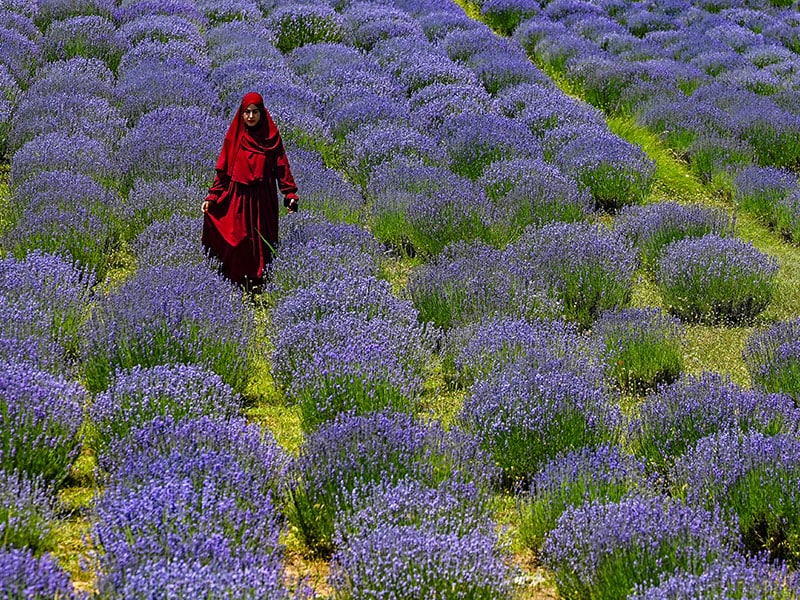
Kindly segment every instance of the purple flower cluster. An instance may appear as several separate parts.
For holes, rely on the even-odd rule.
[[[568,507],[579,507],[585,503],[601,501],[616,502],[631,493],[647,493],[646,467],[643,461],[625,453],[619,446],[603,444],[597,447],[585,447],[561,453],[545,463],[532,480],[527,494],[520,497],[518,503],[520,518],[519,530],[520,542],[537,552],[544,542],[545,535],[556,527],[558,519]]]
[[[120,59],[129,47],[127,40],[118,34],[115,24],[108,18],[98,15],[83,15],[52,21],[48,26],[42,38],[41,45],[43,58],[48,61],[64,60],[79,56],[86,58],[94,58],[104,60],[112,70],[116,69]]]
[[[249,352],[248,347],[254,325],[253,308],[246,304],[238,289],[221,276],[217,276],[204,265],[193,266],[143,268],[99,303],[85,329],[84,361],[87,385],[96,392],[106,388],[115,369],[185,363],[204,367],[220,375],[225,383],[240,392],[248,379]]]
[[[478,439],[483,448],[492,454],[497,465],[503,469],[504,479],[507,484],[530,480],[546,461],[566,450],[612,442],[616,439],[621,421],[621,411],[599,384],[591,378],[564,371],[527,366],[522,359],[507,364],[492,376],[473,385],[464,401],[457,420],[462,428]]]
[[[745,434],[736,430],[726,430],[700,439],[695,446],[676,462],[670,474],[675,489],[684,493],[688,503],[709,507],[718,505],[735,515],[745,547],[753,553],[768,551],[772,558],[787,562],[794,568],[800,563],[800,546],[798,542],[800,519],[796,504],[800,477],[800,443],[795,435],[780,434],[767,436],[757,430]]]
[[[800,591],[800,585],[795,574],[784,565],[778,565],[757,559],[735,563],[723,561],[709,565],[701,574],[679,573],[665,579],[655,586],[642,585],[637,587],[636,593],[627,597],[631,600],[696,600],[700,598],[727,598],[733,600],[745,600],[751,598],[779,598],[796,596]]]
[[[767,167],[749,166],[737,172],[734,179],[734,195],[738,207],[747,212],[752,214],[767,224],[773,226],[777,225],[777,216],[778,208],[782,201],[793,192],[797,190],[799,185],[797,177],[790,171],[773,167]]]
[[[58,564],[55,558],[48,554],[37,557],[29,549],[15,549],[0,549],[0,593],[3,598],[41,600],[56,598],[67,600],[78,600],[87,597],[75,591],[69,576]]]
[[[290,521],[306,547],[315,553],[326,554],[333,550],[333,536],[335,524],[344,515],[351,514],[360,490],[373,484],[394,485],[404,481],[418,481],[422,486],[434,487],[445,481],[474,485],[482,494],[488,493],[494,485],[498,475],[497,469],[489,455],[480,449],[473,439],[455,430],[446,431],[436,422],[424,425],[405,413],[378,412],[362,416],[342,414],[307,436],[291,470],[287,509]]]
[[[163,221],[158,220],[153,222],[132,241],[131,250],[138,264],[143,267],[148,266],[167,266],[178,267],[182,265],[198,265],[214,261],[197,242],[201,237],[202,231],[202,222],[193,217],[177,214]]]
[[[129,449],[123,444],[123,455],[114,455],[107,452],[110,447],[116,447],[134,430],[156,417],[197,418],[207,415],[221,418],[233,416],[241,407],[241,401],[237,394],[216,374],[196,365],[179,365],[156,366],[147,368],[138,365],[126,370],[117,370],[108,388],[97,396],[87,413],[92,425],[92,441],[102,467],[112,465],[124,458]]]
[[[547,534],[542,551],[543,564],[554,572],[559,593],[566,597],[625,598],[636,585],[649,583],[679,571],[698,574],[715,561],[735,559],[739,549],[738,537],[720,512],[693,507],[676,500],[654,496],[631,496],[616,502],[598,501],[565,510],[554,529]]]
[[[683,355],[682,351],[683,327],[678,319],[663,314],[661,309],[637,308],[604,311],[593,325],[592,332],[600,341],[605,349],[603,353],[608,375],[623,392],[635,394],[655,389],[658,385],[671,383],[677,379],[683,368]]]
[[[345,179],[340,172],[326,166],[318,153],[310,152],[299,149],[292,153],[292,171],[297,181],[301,181],[303,185],[303,202],[304,210],[308,210],[321,215],[333,222],[358,223],[362,216],[365,202],[360,190],[350,182]]]
[[[286,54],[295,48],[308,44],[321,43],[334,43],[342,41],[347,30],[345,26],[344,18],[331,7],[324,4],[316,5],[305,3],[292,4],[286,3],[268,14],[268,21],[266,25],[276,36],[275,47]]]
[[[788,394],[800,401],[800,319],[777,322],[764,330],[753,332],[747,340],[742,353],[742,357],[748,369],[754,386],[765,391]]]
[[[759,431],[769,435],[779,433],[796,434],[798,425],[797,409],[790,397],[742,389],[721,375],[706,372],[698,376],[685,375],[672,384],[661,388],[647,396],[639,408],[637,416],[630,421],[627,436],[636,454],[644,458],[658,469],[662,470],[692,447],[699,439],[717,432],[731,429],[745,431]]]
[[[638,250],[643,265],[649,269],[654,269],[664,248],[670,243],[679,239],[701,237],[710,233],[725,237],[733,235],[733,224],[727,212],[722,209],[695,204],[681,204],[670,201],[623,207],[618,213],[613,226],[634,244]]]
[[[39,476],[55,485],[61,484],[67,477],[71,467],[81,450],[83,414],[87,398],[86,390],[80,385],[38,370],[24,363],[4,362],[0,371],[0,412],[3,416],[3,426],[0,430],[0,466],[6,470],[23,472],[31,476]]]
[[[538,228],[530,228],[506,250],[505,259],[525,280],[538,282],[540,288],[560,301],[564,317],[584,328],[589,328],[597,316],[605,310],[625,307],[629,300],[633,284],[633,276],[638,265],[637,253],[629,241],[618,232],[608,229],[603,226],[580,221],[572,223],[551,223]]]
[[[656,271],[656,281],[668,311],[684,320],[692,321],[729,322],[748,322],[755,318],[768,306],[773,294],[778,267],[777,259],[756,249],[751,243],[711,233],[698,238],[688,238],[675,241],[666,246],[661,254]]]
[[[55,497],[51,488],[41,478],[28,476],[23,472],[2,468],[0,472],[0,542],[0,548],[27,548],[36,554],[51,547],[52,526],[55,519]]]

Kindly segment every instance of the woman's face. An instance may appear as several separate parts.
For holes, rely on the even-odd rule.
[[[259,109],[256,104],[250,104],[246,106],[242,112],[242,115],[246,125],[250,127],[256,126],[260,120],[261,117]]]

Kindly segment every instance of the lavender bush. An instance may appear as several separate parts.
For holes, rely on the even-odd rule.
[[[775,227],[779,234],[796,244],[800,243],[800,188],[794,190],[777,203],[775,211]]]
[[[278,7],[268,15],[268,28],[276,34],[276,46],[282,53],[287,53],[298,47],[308,44],[319,43],[335,43],[340,42],[344,39],[346,30],[343,17],[330,7],[325,5],[316,6],[309,4],[301,4],[293,5],[288,4]]]
[[[44,59],[50,62],[58,60],[64,60],[76,57],[93,58],[104,60],[111,70],[115,70],[122,56],[130,47],[125,38],[118,35],[115,24],[107,18],[97,15],[83,15],[52,21],[47,28],[42,39],[41,46]]]
[[[83,413],[87,398],[86,390],[78,384],[44,372],[23,363],[4,362],[0,371],[0,412],[3,416],[4,425],[0,432],[0,466],[7,471],[20,471],[32,476],[39,476],[57,486],[67,478],[71,467],[81,450]]]
[[[618,213],[613,226],[633,243],[638,252],[643,266],[651,271],[655,269],[664,248],[672,242],[680,239],[701,237],[712,232],[722,237],[732,236],[734,225],[728,213],[722,209],[693,204],[688,205],[670,201],[664,201],[640,206],[636,205],[623,207]]]
[[[541,5],[537,2],[529,0],[487,0],[481,3],[481,18],[496,31],[504,35],[508,36],[512,35],[517,26],[525,20],[539,13],[541,9]]]
[[[599,225],[582,222],[568,223],[551,223],[538,228],[530,228],[513,244],[506,249],[504,260],[511,264],[529,280],[540,280],[542,288],[559,301],[562,307],[564,317],[575,322],[582,328],[590,327],[595,318],[605,310],[625,307],[629,300],[633,283],[633,276],[638,264],[636,253],[631,244],[619,233]]]
[[[26,96],[32,98],[63,94],[72,94],[106,99],[110,101],[114,100],[115,75],[102,60],[77,57],[68,60],[51,62],[41,66],[37,71],[37,78],[27,90]],[[66,122],[61,126],[68,126]]]
[[[560,320],[528,320],[511,317],[486,318],[470,325],[450,330],[443,344],[444,369],[447,376],[458,386],[467,387],[478,381],[484,381],[507,364],[520,359],[528,366],[543,370],[567,371],[588,376],[596,372],[599,380],[603,374],[596,358],[597,352],[592,340],[579,332],[574,324]]]
[[[180,179],[156,180],[139,179],[134,182],[127,196],[119,210],[123,238],[129,240],[133,239],[156,221],[164,222],[177,215],[188,217],[196,217],[197,202],[207,191],[206,185],[196,182],[186,182]]]
[[[543,564],[554,572],[559,593],[568,598],[623,599],[639,584],[657,583],[660,578],[670,576],[677,570],[698,575],[714,562],[735,556],[739,548],[738,538],[721,514],[690,506],[679,501],[657,496],[632,496],[616,502],[591,502],[575,508],[567,508],[552,531],[547,534],[542,552]]]
[[[39,43],[31,39],[23,33],[12,28],[0,27],[0,64],[4,65],[10,72],[16,83],[23,88],[27,87],[33,79],[34,72],[42,61],[41,49]]]
[[[177,420],[188,417],[197,418],[207,415],[220,418],[233,416],[241,407],[241,400],[228,385],[223,382],[220,376],[199,366],[178,364],[149,367],[135,366],[125,370],[117,369],[108,389],[99,394],[89,409],[88,416],[92,424],[92,444],[101,464],[112,464],[125,456],[106,455],[110,446],[117,446],[135,430],[156,417],[171,417]],[[127,451],[123,444],[122,453]]]
[[[106,388],[116,368],[147,367],[166,364],[194,364],[215,372],[236,391],[242,391],[248,378],[249,344],[254,325],[253,308],[245,304],[239,290],[228,281],[210,271],[205,265],[174,267],[152,267],[140,270],[98,305],[85,330],[85,343],[82,350],[87,387],[96,392]]]
[[[223,418],[208,416],[189,416],[179,419],[169,416],[158,416],[136,428],[132,428],[127,435],[112,442],[106,455],[114,460],[100,460],[101,467],[108,468],[107,484],[133,489],[159,481],[177,478],[189,480],[196,489],[201,489],[206,480],[214,479],[221,483],[226,481],[238,490],[239,494],[253,493],[260,497],[271,494],[274,498],[283,485],[290,459],[269,431],[240,417]]]
[[[670,473],[676,493],[686,497],[687,502],[706,507],[720,506],[734,514],[745,547],[754,554],[767,550],[773,560],[786,561],[793,568],[800,562],[800,517],[796,505],[796,497],[800,479],[800,443],[794,435],[779,434],[769,437],[755,430],[745,434],[735,430],[719,432],[703,438],[677,462]]]
[[[763,330],[753,332],[747,340],[742,355],[751,377],[754,386],[767,392],[778,392],[791,395],[796,401],[800,400],[800,344],[800,320],[792,320],[778,322]]]
[[[291,470],[286,501],[286,511],[295,532],[309,551],[323,556],[334,550],[333,541],[334,523],[344,515],[351,513],[357,491],[371,483],[395,484],[405,480],[418,481],[427,486],[435,486],[444,481],[471,483],[485,494],[492,488],[499,473],[489,455],[482,451],[472,439],[454,430],[446,431],[436,422],[426,425],[419,423],[410,415],[386,412],[360,416],[342,414],[307,437]]]
[[[153,266],[161,266],[178,267],[187,265],[192,266],[207,264],[213,269],[218,267],[214,259],[208,255],[203,247],[198,242],[202,234],[202,222],[195,218],[178,214],[163,221],[154,221],[131,242],[130,249],[136,260],[137,264],[142,267]]]
[[[629,308],[607,311],[600,315],[592,329],[592,333],[600,339],[605,348],[604,357],[608,375],[624,393],[639,394],[655,389],[659,385],[673,383],[683,370],[683,358],[682,345],[683,327],[678,319],[663,314],[660,309]]]
[[[56,20],[61,20],[76,16],[85,15],[97,15],[109,18],[113,15],[115,4],[112,0],[41,0],[38,4],[38,9],[35,13],[34,20],[37,25],[40,29],[46,29],[47,25]]]
[[[52,527],[55,520],[55,497],[52,489],[39,477],[31,477],[20,471],[0,469],[0,548],[5,549],[15,548],[28,549],[37,555],[53,546]]]
[[[9,549],[0,551],[0,595],[11,600],[49,600],[56,598],[67,600],[77,600],[87,597],[74,589],[69,576],[58,564],[55,558],[48,554],[37,557],[28,549]]]
[[[724,560],[710,565],[699,575],[688,573],[677,573],[654,586],[639,585],[634,594],[628,596],[629,600],[698,600],[702,598],[726,598],[732,600],[746,600],[752,598],[792,598],[800,592],[797,576],[784,565],[779,565],[756,559],[751,561],[744,560],[733,563]]]
[[[432,490],[401,484],[396,487],[373,492],[370,503],[347,520],[351,528],[332,559],[330,582],[338,594],[345,598],[391,597],[482,598],[511,598],[514,590],[512,579],[515,573],[508,563],[509,556],[507,548],[500,545],[490,520],[486,515],[476,515],[460,506],[459,499],[441,493],[441,488]],[[466,522],[458,521],[456,516],[466,512]],[[443,509],[454,508],[455,514]],[[468,522],[475,526],[466,529]],[[337,541],[342,539],[337,530]]]
[[[595,381],[569,372],[528,366],[521,359],[507,364],[487,380],[475,382],[465,399],[457,420],[464,430],[475,437],[503,471],[504,480],[507,485],[529,481],[547,460],[566,450],[612,442],[616,439],[621,419],[619,409]]]
[[[738,207],[746,212],[751,213],[768,225],[775,225],[776,219],[776,210],[778,203],[786,197],[789,193],[798,188],[798,181],[796,176],[790,171],[773,167],[762,167],[751,165],[738,171],[734,178],[734,198]]]
[[[619,446],[603,444],[595,448],[587,447],[564,452],[545,463],[533,479],[527,493],[518,498],[519,522],[518,537],[524,546],[536,551],[541,550],[546,534],[555,528],[560,517],[568,507],[576,508],[586,503],[597,502],[617,502],[630,493],[647,491],[647,480],[644,462],[624,452]]]
[[[364,199],[360,191],[355,185],[344,179],[340,172],[326,166],[319,154],[297,149],[292,154],[292,171],[296,179],[302,182],[303,188],[303,209],[319,214],[331,222],[342,222],[352,224],[361,222],[364,205]]]
[[[646,459],[650,465],[663,472],[678,457],[694,446],[699,439],[719,431],[730,429],[745,431],[759,431],[767,435],[797,432],[797,410],[790,397],[742,389],[719,374],[705,372],[698,376],[684,375],[671,385],[663,386],[647,396],[629,425],[627,437],[635,454]]]
[[[665,306],[669,312],[686,321],[744,323],[750,322],[765,309],[771,300],[779,264],[775,258],[756,249],[753,245],[734,238],[727,238],[711,233],[699,238],[678,240],[665,247],[660,257],[655,277]]]

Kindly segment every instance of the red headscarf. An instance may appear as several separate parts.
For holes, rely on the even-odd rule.
[[[262,96],[254,91],[246,94],[226,134],[216,166],[216,170],[225,172],[234,181],[244,184],[250,184],[264,179],[267,157],[281,145],[281,139],[277,128],[270,115],[265,108]],[[251,128],[246,125],[242,117],[244,109],[251,104],[256,105],[260,111],[261,117],[257,125]]]

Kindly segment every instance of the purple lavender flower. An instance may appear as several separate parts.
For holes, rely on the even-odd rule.
[[[166,41],[142,41],[124,54],[121,58],[117,73],[121,77],[125,75],[127,71],[143,64],[162,62],[174,65],[182,64],[188,66],[194,66],[205,72],[209,71],[211,66],[209,56],[204,52],[198,53],[196,47],[190,43],[176,39],[171,39]]]
[[[335,590],[342,595],[354,597],[417,597],[495,599],[509,599],[514,596],[513,571],[509,566],[507,548],[498,549],[497,535],[476,531],[460,536],[450,533],[430,532],[425,527],[381,525],[352,538],[349,546],[336,553],[332,560],[331,582]]]
[[[542,553],[544,566],[554,571],[559,592],[566,597],[625,598],[636,585],[648,583],[673,574],[677,570],[698,575],[714,561],[734,558],[739,548],[738,538],[720,513],[689,506],[679,501],[657,496],[632,496],[616,502],[591,502],[575,508],[567,508],[552,531],[547,534]]]
[[[130,431],[129,435],[112,443],[107,456],[115,460],[102,462],[101,466],[108,469],[107,484],[133,490],[146,485],[178,478],[191,481],[197,490],[202,489],[205,481],[214,480],[219,485],[227,485],[231,492],[246,499],[248,495],[258,498],[276,494],[283,485],[289,459],[269,431],[240,417],[220,418],[206,416],[190,417],[181,420],[170,417],[157,417]]]
[[[205,265],[173,267],[154,267],[142,269],[99,304],[85,330],[84,356],[87,384],[94,392],[105,389],[115,369],[186,363],[214,371],[235,390],[241,391],[248,377],[249,352],[248,347],[254,324],[252,308],[244,302],[239,290],[228,281],[213,273]]]
[[[112,17],[116,4],[113,0],[38,0],[38,9],[35,15],[35,22],[43,31],[49,23],[55,20],[62,20],[77,16],[86,15],[98,15],[108,18]]]
[[[650,270],[655,269],[663,249],[670,243],[679,239],[696,238],[711,233],[721,236],[733,236],[733,223],[726,210],[695,204],[681,204],[669,201],[650,204],[626,206],[620,210],[614,223],[614,227],[634,244],[639,253],[643,265]]]
[[[183,16],[150,14],[145,17],[141,17],[134,19],[126,19],[119,29],[119,36],[126,40],[131,47],[145,40],[154,41],[165,41],[169,39],[179,40],[194,45],[198,52],[205,51],[206,41],[199,29],[197,24]]]
[[[568,507],[578,507],[585,503],[601,501],[616,502],[630,493],[647,493],[648,485],[645,462],[623,452],[619,446],[603,444],[597,447],[586,447],[560,453],[543,465],[541,469],[533,478],[527,493],[517,501],[520,518],[519,535],[523,544],[535,551],[540,550],[546,534],[556,527],[558,519]]]
[[[682,342],[684,333],[682,325],[677,318],[667,316],[659,309],[629,308],[603,312],[592,327],[592,334],[598,337],[605,348],[604,357],[608,375],[623,392],[636,394],[654,389],[661,384],[674,382],[683,370]]]
[[[214,65],[219,66],[231,60],[248,56],[251,60],[256,57],[265,58],[271,57],[277,60],[283,60],[283,55],[274,47],[275,36],[265,25],[264,20],[252,21],[235,20],[223,23],[205,31],[205,40],[208,52]]]
[[[357,48],[369,51],[381,40],[404,36],[423,38],[423,33],[420,24],[410,15],[406,12],[394,7],[362,2],[358,2],[350,5],[343,14],[351,43]]]
[[[160,15],[186,19],[200,26],[207,26],[207,19],[202,11],[197,8],[194,3],[189,3],[182,0],[127,0],[124,4],[115,8],[114,13],[114,20],[121,25],[145,17],[156,17]]]
[[[53,490],[45,481],[38,477],[32,477],[16,470],[9,470],[0,468],[0,531],[1,549],[13,548],[28,549],[38,554],[52,546],[52,526],[55,520],[55,495]]]
[[[742,357],[748,369],[754,387],[769,392],[790,394],[796,401],[800,400],[800,319],[780,321],[761,331],[754,331],[748,338],[742,353]]]
[[[30,549],[12,549],[0,549],[0,593],[4,598],[15,599],[45,600],[55,598],[66,600],[78,600],[87,597],[75,591],[69,576],[58,564],[55,558],[48,554],[36,557]]]
[[[795,573],[791,572],[786,566],[756,559],[749,561],[742,560],[738,562],[722,561],[711,564],[699,575],[688,573],[677,573],[663,580],[657,585],[639,584],[634,594],[627,596],[631,600],[698,600],[702,598],[725,598],[733,600],[745,600],[751,598],[764,598],[775,599],[794,596],[800,593],[800,584]]]
[[[225,128],[223,118],[197,106],[187,106],[178,111],[170,107],[158,108],[142,116],[135,127],[122,139],[115,157],[123,179],[129,185],[138,179],[148,180],[181,178],[187,181],[197,180],[205,181],[212,172],[219,151],[218,142]]]
[[[292,171],[296,180],[302,182],[303,198],[303,205],[304,209],[320,214],[329,221],[355,224],[359,222],[364,208],[365,200],[360,190],[342,176],[341,172],[325,166],[322,157],[317,153],[300,149],[292,151]]]
[[[427,38],[433,43],[438,43],[444,40],[451,32],[458,31],[481,28],[481,24],[477,21],[470,18],[461,11],[443,10],[425,11],[417,19]]]
[[[777,203],[775,211],[775,228],[783,237],[790,240],[795,243],[800,242],[800,188],[794,190]]]
[[[282,563],[281,520],[269,493],[262,495],[253,494],[251,489],[237,491],[235,482],[220,481],[210,477],[197,489],[191,480],[178,478],[159,481],[132,489],[125,486],[109,486],[94,504],[96,520],[91,533],[100,577],[97,583],[100,594],[118,597],[121,590],[141,576],[142,570],[169,557],[169,562],[185,562],[222,571],[257,569],[279,570]]]
[[[477,114],[484,112],[491,111],[491,97],[485,89],[474,84],[454,83],[433,83],[412,94],[409,99],[410,121],[422,130],[439,130],[447,120],[456,115],[463,114]]]
[[[538,320],[532,321],[508,317],[486,319],[471,325],[451,330],[444,341],[445,363],[452,362],[453,376],[460,385],[468,386],[478,381],[484,381],[507,364],[520,359],[530,367],[541,370],[568,371],[589,377],[595,371],[599,382],[603,375],[596,361],[596,351],[590,338],[581,334],[574,324],[559,320]]]
[[[547,76],[524,56],[517,56],[517,53],[505,51],[488,51],[471,56],[468,65],[475,73],[482,84],[490,94],[495,95],[506,88],[521,84],[537,84],[549,82]]]
[[[132,240],[131,250],[139,266],[165,266],[178,267],[186,265],[195,265],[208,264],[213,270],[219,266],[214,258],[210,257],[199,242],[202,231],[202,222],[196,218],[177,214],[165,221],[155,221]]]
[[[234,20],[250,20],[254,21],[262,18],[261,12],[257,3],[250,0],[226,0],[226,2],[220,2],[217,0],[196,0],[195,4],[202,10],[212,26]]]
[[[119,35],[113,22],[107,18],[97,15],[73,16],[67,19],[52,21],[47,28],[41,42],[43,57],[48,61],[63,60],[79,56],[104,60],[111,70],[115,70],[123,54],[129,50],[130,44],[125,38]]]
[[[83,135],[112,147],[118,142],[127,131],[127,122],[117,107],[110,103],[108,99],[91,94],[81,94],[72,92],[49,93],[45,96],[28,93],[19,102],[9,133],[9,145],[12,151],[17,149],[37,136],[53,133],[72,136]],[[35,120],[29,117],[37,114]]]
[[[510,485],[522,481],[529,481],[542,465],[561,451],[586,446],[594,446],[614,441],[621,421],[619,409],[600,386],[590,378],[568,372],[526,365],[521,359],[509,363],[486,380],[476,382],[469,391],[457,419],[465,430],[478,439],[484,449],[492,454],[497,464],[502,468],[505,482]]]
[[[484,21],[494,29],[507,36],[512,35],[517,26],[523,21],[538,14],[541,10],[541,5],[536,0],[486,0],[481,3],[481,15]]]
[[[134,183],[127,196],[118,209],[125,239],[132,239],[156,222],[166,222],[173,216],[196,217],[197,201],[207,190],[205,182],[187,182],[181,179],[157,180],[137,179]],[[196,242],[200,239],[198,234]]]
[[[136,366],[126,370],[117,370],[107,390],[99,394],[90,408],[88,415],[93,427],[92,442],[102,464],[111,464],[124,458],[124,454],[120,456],[107,455],[107,449],[112,446],[125,451],[124,444],[120,444],[132,431],[156,417],[168,416],[177,420],[188,417],[196,418],[206,415],[221,418],[233,416],[241,407],[241,399],[218,375],[199,366],[178,364],[157,366],[148,368]]]
[[[0,412],[5,420],[0,434],[0,463],[5,470],[19,470],[33,476],[40,476],[58,486],[63,482],[81,449],[83,412],[87,397],[85,389],[80,385],[46,373],[23,363],[5,363],[0,371]]]
[[[47,171],[65,171],[89,176],[101,183],[113,183],[117,176],[117,169],[112,159],[112,154],[107,144],[90,138],[84,135],[70,135],[58,132],[38,136],[26,143],[14,153],[11,162],[10,179],[13,187],[17,187],[37,174]]]
[[[686,155],[690,163],[691,171],[697,175],[702,181],[709,182],[718,174],[737,170],[755,162],[756,156],[755,151],[749,143],[742,139],[729,134],[723,135],[712,133],[705,133],[697,136],[688,146],[686,150]]]
[[[344,18],[329,6],[325,5],[299,4],[295,5],[288,4],[277,8],[269,14],[267,27],[275,33],[276,37],[275,47],[285,54],[296,48],[308,44],[329,42],[334,43],[342,41],[345,33]]]
[[[624,307],[629,299],[633,283],[633,275],[638,265],[636,252],[630,243],[620,234],[600,226],[584,222],[568,223],[550,223],[538,228],[530,228],[513,244],[509,245],[504,254],[504,262],[508,262],[523,280],[538,282],[539,288],[558,299],[561,303],[564,316],[584,328],[590,327],[595,318],[604,310]]]
[[[3,317],[0,337],[5,340],[18,339],[20,344],[30,345],[30,352],[20,357],[41,369],[56,373],[68,373],[74,365],[74,358],[80,345],[80,327],[89,314],[88,309],[94,300],[93,290],[97,279],[93,272],[61,256],[44,254],[39,251],[32,251],[23,259],[8,258],[0,262],[0,294]],[[33,349],[37,346],[47,351],[40,355]],[[12,355],[1,354],[5,360],[16,358]]]
[[[406,481],[417,481],[426,486],[436,486],[445,481],[473,485],[482,493],[489,493],[496,481],[499,472],[490,457],[478,447],[474,440],[454,429],[446,432],[436,421],[424,426],[410,415],[386,412],[360,416],[343,414],[306,437],[291,472],[292,479],[288,489],[288,516],[307,548],[315,553],[324,554],[333,550],[332,541],[335,520],[344,514],[352,513],[355,492],[371,483],[391,485]]]
[[[745,433],[734,430],[717,432],[699,440],[696,445],[676,462],[669,474],[675,488],[692,504],[708,507],[718,505],[735,515],[744,545],[753,553],[768,551],[773,560],[786,561],[795,568],[800,560],[800,548],[797,541],[800,528],[800,518],[796,506],[797,491],[800,486],[800,441],[793,435],[780,434],[767,436],[757,430]]]
[[[661,254],[656,272],[656,281],[668,311],[684,320],[704,321],[749,322],[766,308],[772,298],[778,266],[777,259],[756,249],[751,243],[710,233],[702,237],[678,240],[665,247]]]
[[[446,51],[451,60],[467,63],[475,56],[488,52],[509,54],[509,58],[526,58],[525,49],[515,40],[510,40],[498,36],[488,27],[484,26],[472,27],[474,28],[456,30],[447,36],[441,43],[442,48]]]
[[[3,8],[0,11],[0,28],[18,31],[33,41],[39,42],[41,37],[41,32],[36,26],[30,16],[26,15],[23,10],[16,9],[8,4],[4,4]]]
[[[42,60],[41,49],[37,41],[32,40],[18,30],[4,27],[0,27],[0,64],[5,65],[16,81],[22,87],[27,87],[33,79],[33,75]]]
[[[79,57],[75,57],[67,60],[47,63],[38,69],[36,81],[28,88],[27,95],[32,98],[63,94],[73,94],[89,97],[104,98],[110,101],[114,101],[115,75],[102,60],[98,59]]]
[[[684,375],[671,385],[665,386],[648,395],[640,407],[637,415],[629,424],[627,436],[636,454],[645,458],[659,470],[664,471],[668,465],[695,445],[698,440],[719,431],[732,429],[746,432],[757,431],[770,435],[779,433],[796,434],[798,420],[797,409],[789,396],[744,390],[719,374],[704,372],[700,376]]]

